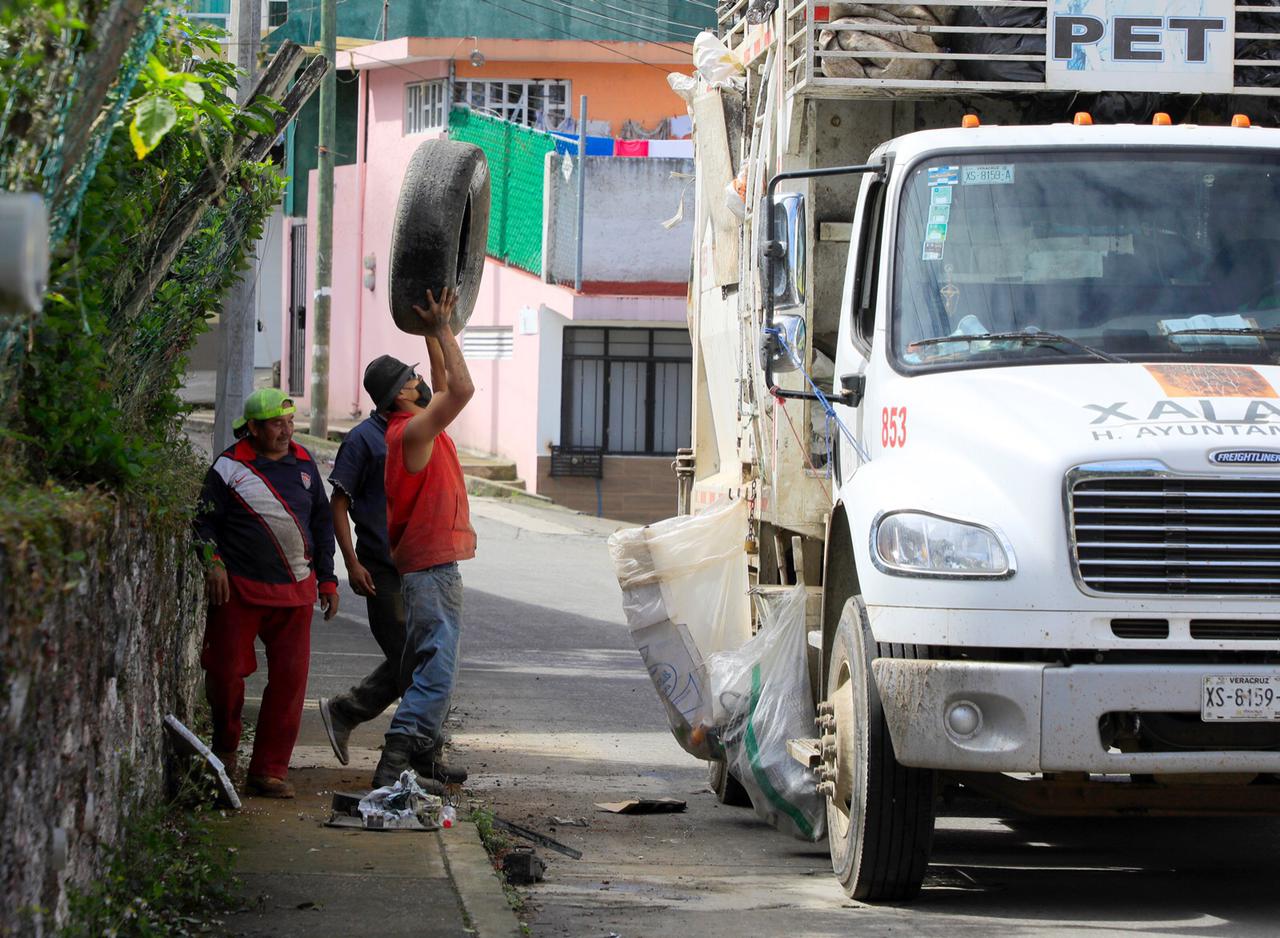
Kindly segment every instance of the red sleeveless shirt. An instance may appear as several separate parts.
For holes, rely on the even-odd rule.
[[[410,413],[398,411],[389,416],[385,438],[387,446],[385,469],[388,535],[392,558],[399,572],[404,574],[475,557],[476,535],[470,523],[468,498],[464,478],[455,445],[444,431],[436,437],[427,466],[415,474],[405,469],[403,439]]]

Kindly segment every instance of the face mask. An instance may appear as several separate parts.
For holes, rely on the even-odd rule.
[[[425,380],[419,379],[417,385],[418,396],[415,402],[418,405],[424,407],[428,405],[432,396],[432,392]]]

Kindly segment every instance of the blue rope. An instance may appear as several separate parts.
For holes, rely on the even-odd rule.
[[[834,422],[863,462],[870,462],[870,457],[862,445],[836,413],[831,402],[803,366],[796,352],[789,344],[779,327],[764,328],[765,334],[774,336],[793,363],[803,376],[825,412],[827,424],[828,466],[832,464],[832,454],[830,424]]]

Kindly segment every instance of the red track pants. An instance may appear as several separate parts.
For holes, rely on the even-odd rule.
[[[311,606],[270,607],[243,602],[233,586],[229,602],[210,608],[200,661],[206,672],[206,693],[212,710],[213,748],[218,753],[235,752],[241,739],[245,678],[257,670],[254,638],[261,637],[267,653],[268,679],[258,717],[249,774],[285,778],[299,730],[309,666]]]

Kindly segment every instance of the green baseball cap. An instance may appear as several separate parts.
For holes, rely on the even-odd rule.
[[[233,422],[233,429],[238,430],[243,428],[249,420],[267,420],[295,413],[295,407],[291,398],[279,388],[262,388],[252,392],[245,401],[242,417]]]

